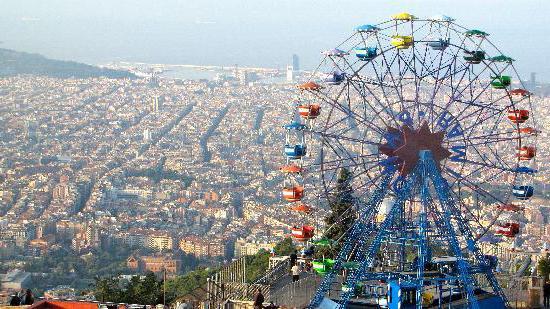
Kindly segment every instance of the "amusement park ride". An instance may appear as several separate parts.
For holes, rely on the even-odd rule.
[[[324,258],[313,262],[313,269],[324,277],[308,308],[353,306],[399,308],[505,308],[508,301],[494,275],[497,260],[480,252],[479,243],[488,235],[500,235],[503,243],[522,232],[518,218],[524,208],[523,203],[534,195],[532,180],[535,165],[537,128],[531,108],[531,93],[524,89],[510,58],[489,41],[487,33],[462,27],[447,15],[421,19],[407,13],[401,13],[382,23],[357,27],[352,35],[335,48],[322,53],[323,60],[308,82],[298,86],[299,96],[293,107],[292,121],[283,127],[286,132],[283,198],[291,203],[290,210],[302,213],[305,221],[292,229],[292,236],[298,241],[329,246],[333,241],[315,233],[314,223],[317,211],[329,202],[337,187],[338,171],[349,170],[354,203],[350,209],[356,216],[355,222],[341,240],[339,253],[332,259]],[[387,293],[373,301],[362,288],[370,284],[386,285]],[[326,295],[336,284],[339,291],[332,300]],[[485,289],[481,289],[481,282],[487,283]]]

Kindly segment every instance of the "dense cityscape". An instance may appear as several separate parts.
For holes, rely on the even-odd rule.
[[[41,55],[0,48],[0,308],[67,309],[310,308],[550,308],[550,177],[546,165],[550,147],[546,125],[550,120],[550,84],[537,79],[537,71],[521,78],[513,59],[491,43],[488,32],[458,25],[453,18],[442,14],[422,18],[403,11],[380,23],[357,25],[348,39],[321,52],[317,68],[302,67],[298,53],[288,55],[284,68],[230,65],[163,64],[116,59],[96,65],[50,59]],[[202,27],[217,24],[196,19]]]
[[[208,263],[225,261],[258,252],[262,248],[269,250],[287,235],[298,219],[279,197],[280,176],[277,171],[280,165],[280,151],[277,146],[282,138],[280,119],[288,118],[288,107],[294,92],[293,84],[268,84],[246,80],[251,75],[243,69],[230,76],[218,76],[217,81],[149,78],[135,79],[65,79],[31,76],[2,78],[0,86],[2,97],[2,133],[0,243],[4,272],[62,248],[81,256],[97,254],[121,246],[138,251],[125,251],[128,275],[146,269],[156,271],[174,261],[168,272],[177,274],[188,268],[182,264],[181,254],[192,255]],[[525,212],[525,232],[517,239],[524,250],[537,250],[550,241],[549,210],[543,197],[530,201]],[[547,155],[546,132],[542,132],[539,147],[543,157]],[[540,109],[539,120],[544,123],[549,115],[547,110]],[[546,174],[540,173],[539,183],[548,183]],[[540,104],[549,102],[545,96]]]

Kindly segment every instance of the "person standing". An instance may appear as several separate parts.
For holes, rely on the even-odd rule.
[[[10,306],[19,306],[21,304],[21,300],[19,296],[17,294],[13,294],[15,295],[12,295],[12,297],[10,301]]]
[[[25,294],[22,298],[21,301],[21,305],[32,305],[34,302],[34,298],[31,290],[29,289],[27,289]]]
[[[299,266],[296,263],[291,269],[292,277],[292,281],[295,282],[299,280],[300,270]]]
[[[261,291],[262,290],[258,290],[258,291],[254,298],[254,309],[261,309],[263,308],[263,304],[265,300],[264,296]]]
[[[543,290],[544,304],[545,308],[549,308],[550,306],[550,281],[546,281],[543,286]]]
[[[290,265],[291,267],[295,265],[296,265],[297,261],[297,250],[294,250],[294,252],[290,254]]]

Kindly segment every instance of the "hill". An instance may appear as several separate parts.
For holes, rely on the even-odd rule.
[[[125,71],[102,68],[94,66],[71,61],[65,61],[49,59],[41,55],[37,54],[14,51],[14,50],[0,48],[0,77],[5,76],[9,76],[21,74],[27,74],[38,75],[61,78],[68,78],[72,77],[77,78],[103,77],[112,78],[136,78],[135,74]]]

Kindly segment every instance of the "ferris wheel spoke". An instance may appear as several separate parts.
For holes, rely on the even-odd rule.
[[[321,163],[314,163],[306,165],[304,165],[304,169],[311,168],[325,164],[327,165],[336,163],[341,162],[345,159],[335,159],[337,160],[324,161]],[[377,154],[372,153],[374,154],[360,155],[358,155],[352,158],[355,160],[360,160],[366,158],[378,157],[380,155],[376,153]],[[380,160],[376,160],[378,161],[371,161],[374,162],[380,162]],[[361,164],[363,163],[358,163],[358,165]]]
[[[376,142],[369,141],[362,139],[344,136],[339,135],[335,134],[327,133],[319,131],[311,131],[312,133],[320,136],[323,138],[335,140],[341,139],[359,144],[363,144],[376,146],[380,146],[380,143]]]
[[[502,204],[506,203],[491,193],[475,184],[469,180],[457,173],[447,167],[445,167],[446,172],[447,170],[447,175],[448,175],[463,184],[472,190],[482,195],[483,196],[490,197]]]
[[[476,223],[479,227],[484,227],[481,223],[482,219],[479,215],[474,214],[471,208],[467,205],[464,202],[457,192],[451,191],[449,192],[455,197],[454,200],[459,203],[459,206],[461,210],[465,212],[470,216],[470,220],[468,221]]]
[[[336,155],[341,159],[343,160],[347,160],[353,157],[353,156],[346,148],[341,145],[341,143],[337,142],[336,144],[330,143],[325,143],[333,152]],[[323,140],[326,141],[326,137],[323,137]],[[351,160],[355,162],[352,158]]]
[[[377,97],[368,85],[370,84],[370,83],[363,81],[361,77],[359,77],[360,79],[360,83],[362,84],[363,88],[367,90],[368,92],[376,101],[382,108],[381,110],[377,110],[366,98],[363,99],[364,101],[369,107],[374,115],[382,121],[386,127],[389,126],[385,119],[383,117],[380,113],[383,112],[388,115],[392,117],[390,118],[396,123],[398,123],[393,113],[386,111],[389,107],[388,101],[387,103],[386,101],[386,105],[382,104],[381,100]],[[382,89],[384,97],[387,102],[387,98],[385,95],[384,89],[385,87],[383,86],[379,88]],[[359,93],[364,93],[364,92],[356,88],[357,89]],[[379,83],[382,85],[382,82]]]
[[[388,95],[386,92],[386,87],[382,86],[384,87],[380,87],[380,89],[384,98],[386,102],[385,108],[383,109],[386,114],[390,116],[397,126],[401,125],[395,117],[396,113],[391,110],[393,104],[390,104],[388,97]],[[376,68],[376,67],[373,62],[373,66],[372,66],[374,73],[378,79],[381,85],[383,84],[383,78]],[[368,90],[372,93],[372,90],[367,86]],[[387,86],[390,87],[392,86]]]
[[[359,162],[347,163],[343,162],[346,160],[342,160],[338,166],[334,167],[325,167],[324,170],[327,171],[335,171],[344,168],[348,169],[352,168],[355,170],[359,168],[363,167],[365,172],[367,172],[371,171],[379,166],[380,161]],[[370,163],[371,165],[368,164]]]
[[[459,118],[455,118],[450,124],[451,125],[458,124],[462,121],[471,117],[476,117],[472,124],[466,127],[462,128],[462,131],[465,132],[471,131],[472,129],[485,121],[489,120],[496,116],[502,115],[503,112],[509,108],[505,107],[499,110],[498,108],[491,109],[491,112],[483,113],[484,109],[480,108],[469,113]]]
[[[447,127],[452,127],[458,124],[462,127],[462,132],[467,132],[478,126],[479,124],[492,118],[500,115],[510,107],[506,106],[499,109],[497,107],[489,109],[489,111],[485,111],[488,110],[482,106],[478,106],[477,109],[472,110],[468,113],[464,113],[468,110],[468,107],[459,112],[460,117],[453,117],[453,119],[447,123]],[[471,117],[477,117],[473,120],[471,125],[464,127],[462,124],[464,120],[471,119]]]
[[[465,90],[471,89],[473,82],[477,81],[477,79],[483,72],[478,73],[473,79],[471,77],[469,82],[463,87],[461,91],[457,91],[464,76],[464,74],[457,85],[457,86],[451,93],[450,98],[447,104],[444,108],[444,110],[447,110],[457,99],[461,97]],[[470,70],[466,70],[465,72],[470,72]],[[483,90],[484,91],[486,90],[488,86]]]
[[[463,94],[465,90],[470,89],[474,81],[478,81],[479,77],[489,66],[487,64],[482,71],[473,78],[475,79],[471,79],[470,82],[457,96],[453,94],[451,98],[451,101],[457,101],[459,97]],[[490,83],[487,83],[477,95],[470,100],[472,102],[476,102],[479,98],[491,85]],[[469,108],[467,106],[460,114],[464,112]],[[497,73],[498,77],[499,76],[501,75],[503,71]],[[449,107],[452,102],[447,104],[447,108]],[[459,102],[464,103],[466,102],[459,101]],[[468,106],[470,106],[469,103]]]
[[[485,87],[483,87],[483,88],[475,97],[470,100],[470,102],[477,102],[480,97],[491,85],[490,83],[487,83]],[[504,98],[508,97],[508,94],[506,93],[501,97],[496,97],[498,98],[492,101],[495,102],[499,101]],[[459,102],[464,103],[466,102],[459,101]],[[500,75],[502,73],[501,71]],[[476,77],[477,78],[479,75]]]
[[[382,58],[382,64],[385,64],[386,68],[382,80],[385,80],[387,75],[389,75],[392,83],[393,84],[393,88],[396,92],[396,94],[399,98],[400,101],[403,100],[401,93],[397,85],[394,77],[392,73],[391,72],[391,68],[398,55],[398,51],[396,51],[391,63],[392,64],[389,64],[386,56],[386,52],[385,52],[381,54]],[[379,47],[382,51],[384,49],[383,48],[379,37],[376,34],[376,39]],[[405,111],[405,108],[403,104],[401,104],[401,109]],[[394,51],[397,49],[392,49],[390,50]]]
[[[481,159],[485,165],[490,166],[496,166],[496,163],[495,163],[488,159],[486,154],[484,151],[480,151],[477,147],[477,145],[467,144],[468,146],[472,146],[468,148],[470,148],[474,150],[474,151],[477,155],[477,157]],[[500,158],[490,147],[486,147],[493,155],[495,159],[497,159],[498,163],[500,164],[500,168],[504,170],[511,170],[510,166],[503,161],[504,160],[498,159]],[[475,161],[471,160],[473,161],[471,162],[477,162]]]
[[[467,136],[468,140],[484,140],[490,138],[497,138],[500,136],[508,136],[511,134],[516,134],[519,132],[516,130],[512,130],[514,131],[494,132],[487,134],[481,135]],[[462,137],[457,139],[450,139],[445,141],[449,143],[449,144],[456,143],[454,142],[459,142],[463,139]],[[517,136],[516,139],[520,139]],[[474,132],[472,129],[472,133]]]
[[[369,107],[373,114],[383,122],[385,126],[388,126],[385,119],[380,115],[380,112],[384,110],[383,109],[379,111],[368,101],[365,95],[364,91],[358,88],[358,86],[351,82],[350,83],[359,94],[361,94],[362,99],[364,104],[365,104]],[[360,76],[356,76],[360,79],[360,83],[362,83],[363,88],[367,89],[372,97],[373,97],[381,106],[380,101],[376,95],[371,91],[366,82],[362,81]],[[365,112],[366,115],[366,109],[364,112]]]
[[[382,175],[383,174],[379,173],[377,175],[371,178],[369,177],[370,181],[364,182],[356,187],[353,188],[356,192],[362,190],[360,189],[364,189],[367,185],[373,186],[374,182],[380,179],[381,179]],[[374,166],[367,169],[365,169],[360,172],[356,174],[352,173],[349,180],[350,183],[353,183],[353,180],[358,178],[364,175],[368,176],[368,172],[374,169],[377,166]],[[330,195],[337,190],[337,186],[330,186],[329,184],[329,188],[326,191],[327,194]],[[334,181],[334,177],[330,180]]]
[[[383,130],[381,128],[371,125],[373,124],[366,119],[365,119],[348,108],[348,107],[344,106],[337,101],[335,101],[332,99],[322,96],[318,96],[318,98],[330,105],[334,107],[338,110],[346,114],[354,119],[354,121],[358,121],[361,125],[363,125],[368,128],[379,133],[379,134],[383,134]]]
[[[493,138],[487,139],[483,141],[474,143],[470,142],[466,144],[469,146],[485,146],[491,144],[498,143],[506,141],[517,141],[520,139],[517,137],[507,137],[505,138]]]

